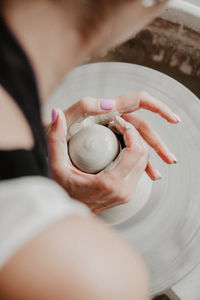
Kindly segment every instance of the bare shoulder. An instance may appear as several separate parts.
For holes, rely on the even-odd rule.
[[[0,150],[25,149],[31,149],[34,144],[32,133],[28,123],[24,115],[13,99],[9,95],[0,85]]]
[[[81,300],[118,300],[125,299],[146,300],[148,292],[147,274],[141,259],[121,238],[106,226],[95,218],[75,215],[72,215],[51,226],[30,242],[11,259],[0,273],[0,293],[4,299],[23,300],[23,299],[36,300],[45,299],[52,300],[57,299],[62,300],[66,299]]]

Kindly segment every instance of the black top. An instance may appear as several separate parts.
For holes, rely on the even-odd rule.
[[[29,124],[33,134],[35,144],[32,150],[20,150],[20,149],[8,151],[2,151],[0,146],[0,179],[6,179],[19,177],[29,175],[39,175],[48,176],[47,151],[47,146],[45,134],[43,127],[41,118],[40,103],[37,87],[32,68],[29,61],[21,47],[8,29],[1,15],[0,18],[0,83],[18,105],[23,112]]]

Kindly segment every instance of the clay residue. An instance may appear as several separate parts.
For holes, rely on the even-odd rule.
[[[182,83],[196,94],[200,99],[200,33],[190,29],[184,26],[161,18],[157,18],[147,28],[143,30],[133,38],[119,47],[109,52],[106,56],[92,60],[92,61],[113,61],[134,63],[146,66],[160,71],[174,78]]]
[[[175,33],[180,29],[181,25],[176,23],[171,22],[171,21],[160,18],[156,18],[149,26],[157,27],[159,30],[162,26],[162,28],[167,28],[167,30],[171,32],[175,32]]]
[[[196,42],[200,43],[200,33],[188,28],[184,26],[183,25],[184,35],[186,36],[190,39],[194,40]]]

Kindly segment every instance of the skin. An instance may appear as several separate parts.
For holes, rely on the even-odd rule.
[[[155,16],[160,12],[166,2],[146,9],[141,5],[141,1],[137,0],[130,1],[114,11],[102,23],[97,32],[95,32],[87,43],[83,43],[82,38],[75,28],[75,24],[79,21],[75,11],[70,12],[59,1],[31,0],[6,0],[3,9],[6,20],[10,27],[25,49],[32,63],[37,78],[40,95],[43,102],[47,101],[49,96],[56,87],[66,73],[73,67],[81,63],[88,58],[106,51],[110,48],[123,42],[130,36],[136,33]],[[49,24],[53,25],[49,31]],[[35,32],[40,34],[29,34]],[[37,23],[35,18],[37,14]]]
[[[88,114],[102,114],[98,99],[85,98],[74,105],[64,112],[58,110],[58,115],[55,123],[50,125],[48,132],[49,147],[51,155],[51,166],[55,180],[68,192],[71,197],[79,200],[87,204],[95,214],[105,209],[130,201],[140,177],[145,170],[152,180],[160,179],[159,175],[149,160],[147,147],[144,140],[156,151],[163,161],[169,164],[175,163],[170,151],[155,131],[142,119],[130,112],[130,107],[135,111],[141,108],[144,108],[157,113],[169,122],[173,124],[177,123],[173,113],[168,107],[156,99],[144,92],[132,94],[116,97],[116,104],[113,110],[123,112],[121,120],[115,120],[112,125],[118,132],[124,136],[126,147],[122,150],[118,164],[115,167],[108,171],[103,170],[96,175],[84,173],[73,166],[68,155],[66,138],[67,132],[67,128],[83,115]],[[128,124],[134,125],[130,129],[126,130]],[[67,126],[65,121],[67,119]]]
[[[94,217],[84,217],[74,215],[54,224],[41,233],[13,256],[0,272],[0,293],[2,299],[35,299],[68,299],[107,300],[109,294],[109,299],[123,299],[146,300],[148,296],[148,275],[141,258],[121,239],[112,231]],[[131,1],[109,15],[88,42],[84,44],[75,25],[79,21],[75,11],[68,11],[58,1],[6,0],[3,7],[3,14],[10,28],[23,46],[32,64],[35,73],[42,102],[44,103],[63,77],[71,68],[84,61],[89,57],[107,51],[111,46],[121,43],[129,36],[135,33],[149,21],[163,8],[164,3],[148,9],[143,8],[140,1]],[[170,164],[174,162],[167,147],[157,134],[145,121],[135,117],[131,108],[137,104],[139,108],[145,108],[158,113],[171,123],[177,123],[174,118],[173,112],[160,102],[144,92],[139,92],[135,94],[116,97],[116,105],[114,109],[122,113],[122,118],[115,120],[113,127],[124,135],[126,147],[117,166],[113,170],[101,173],[92,177],[79,171],[71,166],[67,153],[67,145],[65,139],[66,129],[80,116],[92,113],[98,114],[108,112],[99,110],[99,98],[92,102],[85,97],[63,112],[59,111],[55,122],[48,125],[47,130],[54,178],[71,196],[84,202],[95,212],[114,205],[127,202],[132,192],[131,185],[135,186],[145,169],[154,180],[157,172],[150,164],[144,139],[156,150],[163,160]],[[29,127],[19,108],[14,104],[5,91],[1,87],[0,92],[1,101],[4,111],[0,109],[0,143],[1,149],[13,149],[20,148],[31,149],[33,145],[33,138]],[[120,192],[115,188],[120,185],[127,188]],[[8,122],[8,115],[14,117],[15,122]],[[126,129],[126,121],[133,124],[130,129]],[[50,31],[49,24],[53,24]]]
[[[0,298],[6,300],[64,300],[68,299],[79,300],[119,300],[123,299],[130,300],[148,300],[148,279],[145,267],[140,257],[122,240],[113,232],[95,218],[88,218],[75,215],[62,220],[51,226],[30,242],[13,257],[0,273]]]

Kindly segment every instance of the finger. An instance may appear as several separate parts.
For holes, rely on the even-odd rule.
[[[42,123],[44,127],[46,132],[48,132],[48,129],[51,124],[52,123],[48,120],[43,118],[42,121]]]
[[[159,171],[153,167],[151,163],[149,161],[148,163],[145,170],[148,175],[151,179],[155,181],[156,180],[158,180],[162,178],[162,177]]]
[[[89,97],[85,97],[71,106],[67,109],[64,112],[68,125],[68,126],[72,126],[71,125],[82,117],[86,117],[88,115],[94,115],[105,114],[112,111],[115,111],[115,107],[116,103],[115,99],[110,99],[112,98],[106,99],[101,99]]]
[[[116,202],[112,202],[107,204],[102,205],[92,206],[90,208],[93,213],[96,214],[103,212],[103,211],[117,206],[122,204],[123,203]]]
[[[65,117],[62,111],[58,109],[53,108],[52,111],[52,123],[49,129],[48,134],[48,143],[50,155],[51,166],[53,170],[60,170],[66,169],[67,165],[71,164],[70,163],[70,160],[68,154],[67,144],[66,139],[67,128],[66,126]]]
[[[155,98],[146,92],[138,92],[132,94],[124,95],[117,97],[116,98],[116,110],[122,113],[126,112],[132,112],[137,110],[141,108],[146,109],[158,114],[162,117],[166,119],[168,121],[172,123],[178,123],[181,121],[180,117],[179,117],[174,113],[172,111],[167,105]]]
[[[156,132],[145,120],[138,116],[133,113],[129,113],[131,114],[124,114],[122,117],[128,122],[129,122],[134,125],[134,126],[147,143],[152,147],[163,160],[164,161],[169,164],[177,163],[177,159],[175,158],[174,154],[171,153],[167,146],[161,138]]]
[[[146,166],[148,158],[148,151],[146,146],[144,142],[138,132],[134,127],[134,126],[127,122],[123,119],[119,117],[116,117],[115,125],[117,130],[123,135],[124,141],[126,146],[120,153],[120,154],[114,163],[113,161],[114,167],[111,164],[109,167],[104,170],[104,172],[108,172],[113,173],[114,176],[122,177],[126,177],[140,162],[141,165],[141,160],[143,160],[143,171],[146,167]]]
[[[113,121],[108,124],[108,128],[114,132],[114,133],[119,134],[121,133],[117,130],[117,129],[115,125],[115,122]]]
[[[115,112],[119,112],[121,114],[125,112],[132,112],[142,108],[146,109],[159,114],[168,121],[172,123],[177,123],[181,121],[179,117],[170,110],[168,106],[145,92],[139,92],[111,98],[103,99],[88,97],[82,99],[64,111],[65,116],[67,120],[69,126],[75,122],[82,117],[89,115],[93,115],[106,114],[111,111]]]

